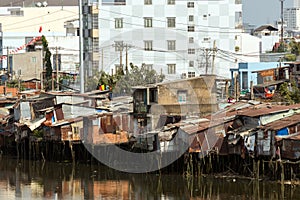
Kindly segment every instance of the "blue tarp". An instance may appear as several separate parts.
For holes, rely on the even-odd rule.
[[[278,130],[276,135],[282,136],[287,135],[288,135],[288,128],[284,128],[279,130]]]

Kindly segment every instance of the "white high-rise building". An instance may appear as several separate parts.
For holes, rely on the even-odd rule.
[[[120,65],[124,68],[131,63],[138,66],[144,65],[166,75],[167,80],[185,77],[191,77],[207,73],[214,73],[228,78],[230,73],[229,68],[235,67],[238,61],[237,56],[242,50],[237,41],[242,31],[242,2],[239,0],[224,0],[214,1],[204,0],[200,1],[192,0],[99,0],[98,10],[99,8],[99,26],[97,27],[99,31],[99,68],[109,72],[115,72]]]
[[[286,31],[291,32],[299,32],[300,30],[300,7],[296,7],[292,8],[286,8],[284,11],[284,21],[286,24]]]
[[[299,8],[300,6],[300,0],[294,0],[293,5],[294,8]]]

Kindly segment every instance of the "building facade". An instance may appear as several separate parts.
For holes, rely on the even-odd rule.
[[[298,6],[296,7],[290,8],[286,8],[284,11],[284,21],[286,24],[286,31],[289,32],[299,32],[300,30],[300,7]]]
[[[0,19],[2,26],[0,33],[0,56],[1,68],[5,69],[9,66],[9,71],[13,72],[17,75],[19,67],[28,68],[33,68],[28,60],[28,62],[24,62],[19,66],[13,66],[14,62],[12,61],[12,57],[21,57],[26,56],[26,52],[33,51],[37,49],[29,49],[28,43],[34,38],[44,35],[48,42],[48,46],[52,54],[52,58],[51,58],[53,69],[56,70],[56,54],[58,58],[59,71],[70,73],[79,73],[79,32],[78,15],[79,11],[78,6],[66,6],[36,7],[32,6],[28,7],[21,7],[16,6],[12,7],[0,7]],[[42,62],[36,62],[37,67],[38,69],[42,68]],[[31,71],[30,77],[39,78],[41,75],[35,75]],[[10,59],[11,61],[7,63],[7,54]],[[42,53],[35,60],[42,58]],[[28,63],[28,67],[24,65]],[[23,74],[25,73],[23,69]]]
[[[235,0],[207,1],[151,0],[142,0],[138,1],[128,0],[99,0],[98,5],[99,20],[98,27],[94,24],[93,31],[98,30],[99,36],[99,68],[111,73],[115,73],[117,69],[121,67],[124,69],[129,66],[129,63],[139,66],[143,64],[165,75],[167,80],[192,77],[202,74],[217,74],[229,77],[229,67],[234,67],[239,60],[233,58],[227,59],[225,53],[235,53],[237,35],[241,35],[242,29],[242,2]],[[90,65],[95,67],[97,60],[95,60],[93,65],[90,61]],[[95,35],[88,37],[91,41]],[[89,1],[90,5],[95,1]],[[219,52],[217,49],[223,49]],[[94,16],[92,22],[94,23]]]

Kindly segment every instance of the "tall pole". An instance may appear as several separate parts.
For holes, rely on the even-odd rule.
[[[127,75],[128,67],[128,47],[126,43],[126,60],[125,71]]]
[[[42,63],[41,61],[42,64],[41,69],[42,67],[42,71],[40,75],[40,79],[41,81],[40,82],[41,86],[41,90],[45,89],[44,88],[44,84],[43,83],[44,79],[43,74],[44,76],[44,47],[42,47],[41,52],[41,57]]]
[[[213,50],[212,65],[212,74],[214,74],[214,70],[215,66],[214,67],[215,63],[216,49],[216,40],[214,40],[213,45]]]
[[[122,55],[123,47],[122,45],[120,52],[120,68],[118,68],[123,70],[122,63]]]
[[[104,61],[104,53],[102,48],[101,53],[102,57],[101,64],[101,71],[103,71]]]
[[[205,51],[206,65],[205,73],[207,76],[208,72],[208,50],[206,47]]]
[[[56,47],[56,81],[57,91],[59,91],[59,77],[58,74],[59,76],[58,72],[59,68],[58,57],[58,47]]]
[[[79,4],[79,23],[80,31],[79,36],[80,52],[80,63],[79,61],[80,65],[80,93],[84,93],[84,84],[85,86],[84,81],[85,81],[84,78],[84,69],[83,52],[83,43],[82,39],[83,35],[83,30],[82,13],[82,0],[78,0]]]
[[[284,0],[280,0],[281,4],[281,44],[283,44],[283,22],[284,24],[283,17],[283,4]]]
[[[10,80],[10,66],[9,53],[9,49],[7,46],[7,68],[8,80]]]

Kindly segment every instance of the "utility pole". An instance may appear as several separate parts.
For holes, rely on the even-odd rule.
[[[102,57],[101,64],[101,71],[103,71],[104,61],[104,53],[102,48],[101,53]]]
[[[7,68],[8,80],[10,80],[10,64],[9,53],[9,49],[7,46]]]
[[[83,53],[83,29],[82,12],[82,0],[78,0],[79,10],[79,23],[80,31],[79,36],[80,52],[80,92],[81,94],[84,93],[85,87],[84,89],[85,82],[84,68]]]
[[[212,74],[214,74],[214,70],[215,66],[214,67],[215,63],[216,49],[216,40],[214,40],[213,45],[213,49],[212,64]]]
[[[206,66],[205,73],[207,76],[208,72],[208,50],[206,47],[205,52]]]
[[[128,48],[127,43],[125,47],[126,49],[126,58],[125,71],[127,75],[128,69]]]
[[[43,81],[44,67],[44,49],[42,45],[41,54],[42,64],[41,68],[42,66],[42,71],[40,75],[40,79],[41,81],[40,82],[41,86],[41,90],[45,89],[44,88],[43,82],[44,80]]]
[[[56,47],[56,86],[57,86],[56,90],[59,91],[59,76],[58,72],[59,68],[58,57],[58,47]]]
[[[52,70],[52,75],[51,84],[52,82],[51,88],[53,92],[54,90],[54,72]]]
[[[284,41],[283,36],[284,32],[282,31],[284,31],[283,24],[284,23],[283,16],[283,10],[284,0],[280,0],[281,4],[281,40],[280,44],[283,45],[284,45]],[[284,51],[284,46],[282,46],[282,47]]]
[[[123,69],[122,64],[122,56],[123,46],[121,46],[120,49],[120,69],[124,70]]]

